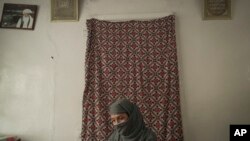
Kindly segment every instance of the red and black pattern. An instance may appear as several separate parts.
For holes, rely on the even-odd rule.
[[[147,21],[136,21],[116,22],[102,21],[95,19],[91,19],[87,21],[88,33],[88,38],[86,58],[86,84],[83,99],[82,139],[84,141],[105,141],[112,132],[112,128],[108,111],[108,106],[118,98],[125,97],[138,105],[144,117],[145,124],[157,133],[158,141],[183,141],[180,105],[177,54],[175,32],[175,17],[171,15],[163,18]]]

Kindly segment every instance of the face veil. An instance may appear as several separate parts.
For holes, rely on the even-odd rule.
[[[142,114],[140,112],[138,106],[126,99],[121,99],[111,104],[110,109],[110,114],[114,114],[127,113],[128,115],[128,120],[125,122],[114,126],[114,131],[112,135],[110,137],[109,141],[143,141],[149,136],[153,133],[150,129],[146,128],[145,124],[143,120]],[[154,136],[156,135],[154,134],[152,135]]]

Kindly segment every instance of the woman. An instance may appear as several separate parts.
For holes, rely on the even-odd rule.
[[[146,127],[141,114],[138,107],[137,106],[126,99],[122,99],[113,103],[110,107],[110,112],[112,124],[114,125],[114,130],[110,137],[109,136],[109,141],[156,141],[156,134],[150,129]]]

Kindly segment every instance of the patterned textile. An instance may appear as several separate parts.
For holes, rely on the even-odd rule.
[[[147,21],[137,21],[115,22],[103,21],[95,19],[91,19],[87,21],[88,34],[88,38],[86,58],[86,84],[83,99],[82,141],[105,141],[113,131],[108,110],[108,106],[118,98],[126,98],[138,105],[144,118],[146,125],[152,129],[157,135],[158,141],[183,141],[180,105],[178,71],[175,32],[175,17],[172,15],[166,17]]]

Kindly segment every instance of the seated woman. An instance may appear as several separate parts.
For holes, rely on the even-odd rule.
[[[110,137],[109,136],[109,141],[155,141],[157,140],[156,135],[152,130],[146,127],[141,114],[138,107],[137,106],[126,99],[121,99],[111,104],[110,108],[110,112],[112,123],[114,126],[114,130]]]

